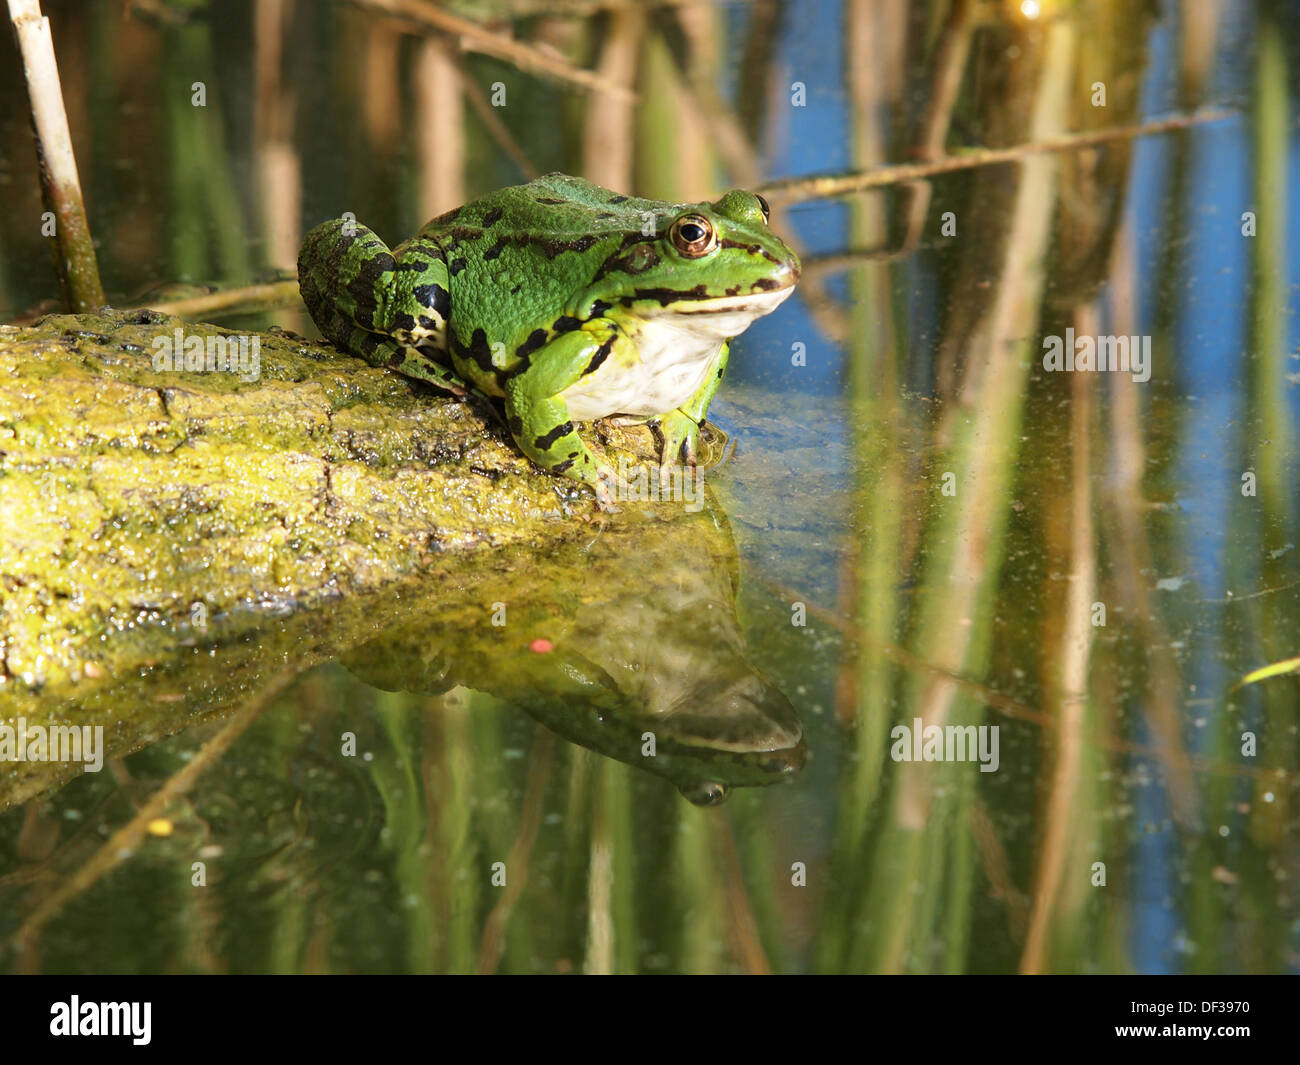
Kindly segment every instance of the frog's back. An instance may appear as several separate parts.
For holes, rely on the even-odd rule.
[[[524,184],[497,190],[434,220],[426,228],[426,234],[435,235],[460,227],[473,227],[510,232],[543,241],[550,236],[578,236],[641,229],[646,212],[671,210],[673,206],[663,202],[625,196],[580,178],[554,172]]]
[[[420,235],[437,239],[448,265],[451,289],[450,338],[463,354],[487,350],[497,343],[505,345],[505,365],[497,368],[508,370],[515,360],[514,353],[541,328],[547,328],[564,315],[574,297],[588,287],[600,273],[607,258],[619,250],[628,232],[639,234],[645,210],[668,205],[621,196],[579,178],[554,173],[525,184],[498,190],[430,222]]]

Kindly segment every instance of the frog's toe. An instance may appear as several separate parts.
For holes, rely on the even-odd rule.
[[[687,415],[679,411],[673,411],[658,420],[658,427],[663,439],[661,454],[661,470],[667,471],[680,464],[683,458],[689,467],[695,467],[697,463],[697,448],[699,436],[699,425]]]

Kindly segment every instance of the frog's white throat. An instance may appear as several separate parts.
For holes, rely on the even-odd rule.
[[[771,312],[791,294],[792,287],[711,300],[688,301],[649,311],[641,309],[631,323],[620,323],[636,351],[636,358],[629,360],[609,358],[595,373],[583,378],[563,394],[572,419],[585,422],[617,414],[648,416],[662,415],[686,404],[704,383],[724,342],[742,333],[756,318]]]

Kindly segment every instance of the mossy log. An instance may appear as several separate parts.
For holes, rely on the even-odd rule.
[[[133,629],[180,628],[242,611],[286,612],[376,588],[455,554],[512,543],[538,543],[564,535],[595,514],[590,492],[537,470],[517,452],[485,403],[464,402],[287,332],[258,334],[256,372],[168,370],[160,356],[176,336],[229,339],[227,332],[150,312],[50,316],[31,327],[0,327],[0,683],[11,691],[58,693],[124,664],[113,657]],[[644,458],[655,449],[648,429],[609,427],[600,429],[602,444]]]

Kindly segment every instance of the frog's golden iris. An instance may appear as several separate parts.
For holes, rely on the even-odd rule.
[[[391,251],[374,233],[350,220],[333,220],[315,228],[305,238],[298,264],[301,295],[326,339],[354,354],[464,395],[466,388],[504,400],[508,426],[521,451],[542,467],[592,486],[602,508],[612,505],[614,473],[590,452],[573,424],[617,414],[652,419],[663,439],[662,464],[694,463],[699,431],[726,367],[729,341],[789,297],[800,275],[799,258],[768,229],[768,203],[755,194],[733,189],[716,202],[684,205],[622,196],[578,178],[553,174],[520,186],[502,189],[431,221],[417,236]]]
[[[670,232],[675,247],[687,258],[699,258],[712,252],[717,246],[717,237],[711,222],[704,215],[688,214],[674,222]]]

